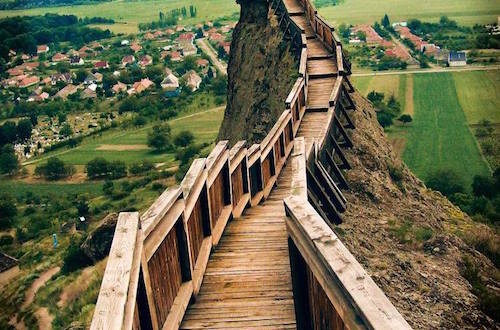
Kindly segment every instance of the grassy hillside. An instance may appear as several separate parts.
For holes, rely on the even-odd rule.
[[[415,18],[422,19],[426,21],[438,21],[441,16],[445,15],[463,25],[473,25],[477,23],[489,23],[496,22],[498,14],[500,16],[500,1],[496,0],[423,0],[419,1],[407,0],[386,0],[382,1],[364,0],[344,0],[340,5],[320,8],[318,10],[328,21],[333,22],[337,25],[342,23],[355,24],[368,23],[372,24],[375,21],[379,21],[386,12],[392,21],[407,20],[411,18]]]
[[[355,77],[354,83],[364,96],[373,90],[384,93],[386,97],[393,94],[401,104],[402,111],[411,115],[414,120],[412,124],[406,126],[396,125],[387,130],[395,148],[400,153],[407,164],[420,178],[425,180],[429,173],[439,168],[451,168],[461,175],[468,186],[475,174],[488,174],[488,168],[478,148],[476,139],[471,132],[470,125],[476,124],[483,119],[487,119],[496,124],[500,122],[498,90],[498,71],[478,71],[476,72],[464,72]]]
[[[39,8],[24,10],[12,10],[0,11],[0,19],[7,16],[38,15],[48,13],[71,14],[81,17],[102,17],[114,19],[117,24],[100,27],[108,28],[116,33],[133,33],[138,31],[137,26],[140,23],[150,22],[158,19],[159,11],[165,12],[186,6],[193,5],[197,8],[197,17],[183,20],[181,24],[201,22],[232,14],[240,10],[235,1],[221,0],[192,0],[188,1],[180,0],[152,0],[132,1],[116,0],[114,1],[97,4],[43,8]]]

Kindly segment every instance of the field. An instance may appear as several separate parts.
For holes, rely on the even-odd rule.
[[[318,9],[319,13],[335,25],[343,23],[355,25],[365,23],[373,24],[373,22],[378,21],[387,13],[393,22],[400,21],[405,21],[412,18],[416,18],[427,21],[438,21],[441,16],[445,15],[463,25],[471,25],[483,23],[491,23],[496,22],[497,18],[500,14],[500,0],[423,0],[419,1],[407,0],[386,0],[382,1],[364,0],[345,0],[336,6],[325,7]]]
[[[498,71],[480,71],[476,72],[463,72],[354,77],[354,83],[365,96],[372,90],[386,93],[386,97],[392,93],[401,104],[403,112],[411,114],[414,120],[412,124],[406,126],[396,125],[388,129],[388,133],[397,151],[402,154],[403,159],[418,177],[425,180],[430,173],[439,168],[451,168],[463,177],[465,183],[469,186],[474,175],[488,173],[489,168],[481,153],[476,140],[471,131],[470,125],[476,124],[483,119],[487,119],[496,124],[500,123],[499,86]]]
[[[107,28],[116,33],[134,33],[138,31],[137,24],[158,20],[159,15],[159,11],[166,12],[174,9],[192,5],[196,6],[198,15],[194,18],[189,18],[180,22],[180,24],[188,24],[201,22],[232,14],[239,11],[239,7],[235,1],[227,0],[148,0],[134,1],[114,0],[116,1],[106,2],[99,4],[38,8],[23,10],[14,10],[0,11],[0,18],[9,16],[40,15],[47,13],[72,14],[81,17],[102,17],[114,19],[117,24],[111,25],[99,26],[102,28]]]
[[[174,160],[174,154],[156,153],[147,147],[147,134],[154,124],[149,124],[143,127],[130,129],[125,131],[117,130],[105,133],[101,136],[87,139],[79,146],[73,149],[69,149],[64,151],[56,151],[47,154],[39,159],[28,163],[35,164],[47,159],[47,158],[56,156],[68,164],[77,165],[84,165],[96,157],[103,157],[110,161],[119,160],[123,161],[127,164],[137,163],[145,159],[155,163],[168,163]],[[224,107],[221,107],[179,117],[168,122],[172,129],[173,136],[183,130],[189,130],[194,134],[196,143],[212,143],[215,139],[217,135],[219,126],[222,120],[224,111]]]

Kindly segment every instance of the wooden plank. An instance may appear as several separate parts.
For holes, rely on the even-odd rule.
[[[90,328],[94,330],[100,329],[107,330],[118,330],[122,328],[125,320],[125,308],[129,292],[132,271],[134,270],[134,259],[138,228],[139,228],[139,217],[137,212],[131,213],[120,213],[118,219],[107,263],[95,309],[94,315]]]
[[[150,233],[158,224],[164,217],[169,210],[172,205],[180,198],[182,198],[182,191],[180,187],[170,187],[165,191],[141,217],[141,226],[143,233],[144,237],[147,237]]]
[[[284,200],[287,215],[286,222],[288,232],[311,270],[345,324],[351,329],[363,328],[370,329],[412,329],[367,273],[342,243],[331,229],[321,218],[309,203],[298,197],[292,196]]]
[[[333,88],[331,92],[329,102],[330,106],[335,106],[339,99],[342,93],[341,91],[343,80],[343,78],[344,77],[340,76],[336,78],[334,87]]]
[[[135,309],[137,309],[137,294],[141,262],[141,258],[143,247],[143,237],[142,230],[138,229],[137,233],[131,270],[130,275],[130,280],[127,300],[125,308],[124,324],[122,329],[127,330],[132,330],[134,322],[134,318],[139,316],[139,311]]]
[[[339,43],[336,47],[336,56],[339,75],[343,75],[344,73],[344,63],[342,51],[342,47]]]

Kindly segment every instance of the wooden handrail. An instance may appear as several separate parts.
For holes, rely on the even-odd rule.
[[[287,216],[286,221],[287,229],[291,239],[291,249],[297,251],[300,256],[299,260],[291,261],[292,267],[292,275],[306,273],[306,278],[295,278],[294,285],[294,290],[303,290],[302,295],[314,301],[325,295],[332,305],[316,304],[306,307],[301,301],[295,306],[303,316],[297,320],[297,327],[309,328],[312,321],[314,328],[318,328],[320,324],[313,324],[316,320],[306,317],[312,314],[322,315],[323,319],[336,319],[345,327],[351,329],[412,329],[380,289],[316,211],[305,199],[298,196],[290,196],[284,200],[285,208]],[[313,290],[308,290],[308,283],[312,283]]]

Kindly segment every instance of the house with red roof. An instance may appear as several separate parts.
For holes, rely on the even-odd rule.
[[[109,65],[107,61],[98,61],[94,64],[94,68],[99,69],[105,69],[109,68]]]
[[[142,56],[139,62],[139,65],[142,67],[148,66],[152,64],[153,62],[153,58],[149,55],[146,55]]]
[[[38,83],[40,80],[41,79],[37,76],[28,76],[19,82],[18,87],[23,88],[29,87],[34,85]]]
[[[171,60],[175,62],[178,62],[182,60],[182,56],[180,52],[174,51],[173,50],[170,54]]]
[[[46,53],[49,51],[49,47],[46,45],[41,45],[37,46],[37,54],[41,54]]]
[[[130,44],[130,48],[135,52],[140,52],[138,51],[142,50],[142,46],[138,45],[140,44],[134,43],[131,46]]]
[[[151,32],[147,32],[144,36],[144,39],[148,40],[152,40],[156,38],[155,37]]]
[[[57,53],[52,56],[52,62],[60,62],[68,60],[67,56],[65,54],[59,53]]]
[[[135,61],[135,57],[132,55],[127,55],[123,57],[121,62],[124,67],[128,65],[130,65],[134,63]]]
[[[199,67],[204,68],[208,66],[209,65],[209,61],[205,59],[201,58],[196,60],[196,65]]]

